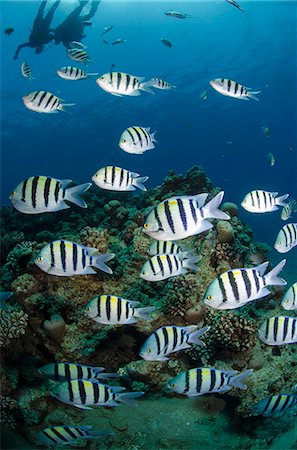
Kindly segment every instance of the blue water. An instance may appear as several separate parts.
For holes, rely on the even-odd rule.
[[[93,80],[67,81],[58,77],[55,72],[59,68],[73,63],[67,57],[63,45],[49,44],[43,54],[37,55],[29,48],[22,49],[18,60],[13,62],[13,55],[18,44],[26,41],[40,2],[1,1],[2,32],[1,73],[2,102],[1,111],[1,155],[2,203],[7,204],[9,192],[22,180],[33,175],[46,175],[58,178],[71,178],[79,182],[88,182],[97,169],[107,164],[114,164],[150,176],[147,187],[153,187],[162,182],[169,169],[184,173],[193,164],[200,164],[214,183],[225,191],[225,199],[239,204],[246,192],[257,188],[287,193],[297,198],[296,110],[296,2],[256,1],[242,2],[245,15],[225,1],[166,2],[154,1],[114,1],[102,0],[90,27],[85,28],[87,49],[93,62],[86,67],[87,71],[102,74],[109,71],[112,64],[116,70],[148,78],[159,77],[177,86],[175,91],[155,91],[155,95],[144,93],[138,97],[114,97],[100,89]],[[132,125],[150,126],[152,130],[157,130],[157,148],[140,156],[127,154],[118,147],[118,140],[123,130]],[[61,112],[51,115],[35,113],[26,109],[22,101],[22,95],[35,90],[48,90],[77,106],[71,107],[71,115]],[[255,90],[261,90],[258,101],[243,101],[222,96],[209,86],[209,80],[219,77],[230,78]],[[240,216],[252,225],[257,240],[264,240],[273,245],[276,233],[283,224],[278,213],[257,216],[244,212],[241,207]],[[77,5],[76,1],[61,1],[52,24],[54,28]],[[106,25],[113,25],[114,29],[104,36],[109,42],[119,37],[127,40],[124,44],[114,46],[103,44],[100,35]],[[31,82],[21,76],[20,65],[27,60],[36,79]],[[191,14],[194,18],[183,20],[168,17],[163,14],[169,9]],[[268,164],[266,154],[271,151],[277,160],[274,168]],[[171,41],[174,48],[168,49],[160,41],[161,36]],[[3,29],[13,27],[15,31],[9,37],[3,36]],[[262,126],[270,127],[271,138],[263,135]],[[200,100],[200,92],[208,89],[208,100]]]

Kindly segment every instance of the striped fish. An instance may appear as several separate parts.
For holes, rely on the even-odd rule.
[[[255,95],[262,91],[251,91],[250,88],[245,87],[236,82],[229,79],[218,78],[212,80],[209,82],[212,87],[222,95],[228,96],[239,99],[246,100],[253,99],[259,102],[259,100]]]
[[[170,359],[166,356],[172,353],[190,348],[191,344],[205,346],[204,342],[200,340],[200,337],[210,329],[210,327],[205,327],[198,330],[197,331],[198,325],[192,325],[188,326],[164,326],[155,331],[154,333],[149,336],[143,345],[139,353],[142,358],[149,361],[165,361]]]
[[[250,376],[254,369],[250,369],[242,373],[239,373],[234,370],[220,370],[212,368],[195,368],[183,372],[178,375],[169,382],[167,386],[170,390],[179,394],[183,394],[189,397],[197,396],[212,393],[220,393],[228,391],[234,387],[242,389],[247,389],[247,386],[242,382],[246,377]]]
[[[98,73],[87,73],[83,70],[79,68],[71,66],[66,66],[61,68],[56,71],[57,75],[66,80],[80,80],[88,78],[92,78],[98,76]]]
[[[84,49],[76,47],[74,48],[68,49],[66,53],[69,58],[77,62],[85,63],[89,63],[92,62],[89,58],[89,56],[87,52]]]
[[[91,406],[108,406],[110,407],[117,406],[121,403],[126,403],[132,406],[135,399],[143,395],[145,393],[140,391],[123,393],[122,392],[126,388],[119,386],[109,386],[93,380],[72,380],[70,381],[62,382],[50,390],[50,394],[55,398],[65,403],[81,409],[92,410]]]
[[[151,78],[146,84],[155,88],[163,90],[169,90],[177,87],[176,86],[172,85],[168,82],[158,78]]]
[[[103,295],[99,296],[95,296],[89,301],[84,310],[85,314],[96,322],[98,323],[110,325],[125,324],[133,324],[137,323],[137,319],[148,320],[150,319],[149,314],[155,310],[155,307],[139,307],[141,302],[124,299],[120,297],[109,295]]]
[[[295,282],[288,290],[283,298],[281,305],[286,310],[297,310],[297,282]]]
[[[150,134],[150,128],[146,128],[137,126],[133,126],[125,130],[121,135],[119,143],[119,147],[126,152],[132,154],[143,154],[145,151],[150,150],[155,148],[154,142],[156,142],[155,137],[156,131]]]
[[[281,229],[278,234],[275,242],[274,247],[277,251],[281,253],[285,253],[289,251],[294,247],[297,245],[297,223],[290,223],[285,225],[281,228]]]
[[[111,94],[117,96],[121,96],[125,95],[130,96],[139,96],[141,90],[150,93],[154,93],[144,82],[143,84],[144,77],[138,77],[121,72],[111,72],[104,74],[95,81],[102,89]]]
[[[50,92],[44,91],[35,91],[26,95],[22,99],[25,107],[33,111],[40,113],[56,113],[59,111],[65,111],[65,107],[76,105],[73,103],[61,103],[61,99]]]
[[[154,241],[149,248],[147,252],[150,256],[153,256],[163,254],[172,254],[185,253],[182,247],[181,247],[177,244],[175,242],[169,241]],[[191,252],[186,252],[189,253]]]
[[[23,77],[29,79],[30,81],[34,79],[32,76],[31,68],[27,62],[23,62],[21,65],[21,73]]]
[[[151,211],[147,217],[143,227],[143,232],[155,239],[167,241],[176,239],[177,240],[201,233],[214,227],[207,219],[217,219],[228,220],[230,217],[224,212],[218,209],[221,203],[224,195],[223,190],[211,200],[205,205],[206,198],[208,194],[204,193],[193,196],[185,196],[173,197],[161,202]]]
[[[268,345],[277,346],[287,344],[292,344],[297,343],[297,318],[284,316],[275,316],[268,319],[262,324],[258,331],[259,339],[263,342]]]
[[[216,279],[211,282],[206,291],[204,298],[204,303],[212,308],[221,310],[234,309],[238,308],[253,300],[259,299],[271,293],[267,286],[286,285],[286,281],[278,276],[279,273],[283,268],[286,262],[285,258],[275,267],[271,271],[264,275],[269,263],[268,261],[258,266],[251,268],[245,268],[229,270],[219,275]]]
[[[277,394],[266,398],[258,402],[254,405],[252,409],[253,409],[254,415],[258,415],[269,416],[276,413],[280,413],[285,411],[297,405],[297,395],[291,394]]]
[[[141,269],[140,273],[140,277],[145,280],[153,282],[158,281],[162,281],[175,276],[188,274],[187,269],[197,271],[198,269],[194,264],[200,261],[201,257],[195,256],[191,256],[189,259],[187,252],[186,253],[172,254],[161,254],[153,256],[149,260],[145,262]]]
[[[97,171],[92,178],[93,182],[99,187],[103,189],[115,191],[133,191],[136,187],[143,191],[147,190],[143,183],[148,180],[149,177],[140,177],[140,174],[115,166],[105,166]]]
[[[18,185],[12,192],[9,197],[15,209],[26,214],[37,214],[47,212],[54,212],[70,208],[66,201],[73,203],[83,208],[87,208],[87,204],[85,202],[80,196],[89,189],[92,183],[87,183],[69,188],[66,187],[73,181],[71,180],[59,180],[54,178],[43,176],[37,176],[33,177],[29,177]]]
[[[115,378],[120,375],[113,373],[102,373],[105,369],[102,367],[95,367],[72,363],[64,362],[56,362],[45,365],[38,369],[39,374],[47,377],[56,381],[69,381],[75,379],[83,379],[87,380],[92,379],[103,379]]]
[[[112,270],[104,263],[114,258],[115,254],[103,254],[99,255],[99,249],[88,247],[72,242],[65,240],[56,240],[43,247],[34,262],[42,270],[50,275],[65,276],[93,274],[98,273],[91,267],[95,267],[98,269],[107,273],[112,274]]]
[[[278,192],[271,192],[260,190],[255,190],[248,193],[244,198],[241,204],[244,209],[250,212],[255,213],[263,213],[270,212],[278,210],[278,206],[285,206],[285,200],[289,197],[289,193],[278,197]]]
[[[292,213],[297,212],[297,200],[294,199],[285,204],[281,212],[281,219],[285,221],[289,219],[292,215]]]
[[[37,441],[39,445],[43,445],[56,447],[59,445],[64,445],[76,443],[77,440],[86,439],[90,439],[95,438],[99,436],[104,436],[112,434],[108,432],[92,431],[92,426],[81,426],[62,425],[56,426],[48,427],[39,432],[37,436]]]
[[[78,41],[72,41],[69,43],[69,47],[71,48],[80,49],[86,49],[87,47],[82,43]]]

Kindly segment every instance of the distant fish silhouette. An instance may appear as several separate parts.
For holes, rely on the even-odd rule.
[[[104,30],[101,34],[101,36],[105,34],[111,30],[112,28],[113,30],[113,26],[106,26],[108,27],[104,27]]]
[[[104,39],[101,40],[106,44],[109,45],[109,42]]]
[[[6,28],[4,32],[6,36],[8,36],[14,32],[14,28]]]
[[[224,0],[234,6],[238,9],[243,13],[244,13],[244,11],[242,7],[234,0]]]
[[[164,13],[166,14],[164,15],[170,16],[168,17],[173,17],[181,19],[192,18],[194,17],[188,14],[183,13],[175,11],[168,11]]]
[[[166,40],[166,39],[162,37],[161,40],[161,41],[166,47],[171,48],[173,47],[172,43],[168,40]]]
[[[114,45],[126,42],[127,41],[121,38],[119,38],[117,39],[110,44],[113,45]]]

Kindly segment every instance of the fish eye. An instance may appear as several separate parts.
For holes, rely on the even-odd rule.
[[[43,261],[43,257],[39,256],[38,258],[37,256],[37,262],[42,262]]]
[[[213,296],[212,295],[208,295],[207,298],[207,300],[212,300],[213,298]]]
[[[125,143],[126,141],[126,139],[122,139],[121,142],[121,143]]]
[[[149,223],[144,223],[143,227],[146,229],[147,229],[149,225],[147,224]]]
[[[15,190],[14,192],[13,190],[10,195],[11,196],[15,196],[16,194]]]
[[[173,389],[174,387],[175,389],[176,385],[175,383],[171,383],[170,385]]]
[[[86,311],[90,311],[91,309],[92,308],[88,307],[84,310]]]
[[[151,353],[152,351],[152,349],[150,347],[147,351],[147,353]]]

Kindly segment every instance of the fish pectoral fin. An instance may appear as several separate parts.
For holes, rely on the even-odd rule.
[[[122,95],[120,94],[115,93],[111,93],[111,95],[118,96],[118,97],[122,97]]]
[[[132,96],[140,96],[141,94],[139,90],[134,90],[136,91],[133,91],[129,94],[127,95]]]
[[[91,274],[96,274],[97,272],[91,267],[86,267],[81,273],[82,275]]]

